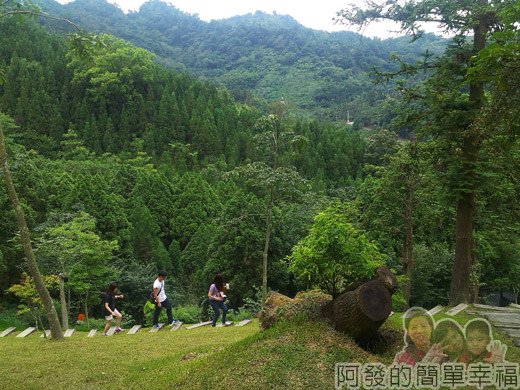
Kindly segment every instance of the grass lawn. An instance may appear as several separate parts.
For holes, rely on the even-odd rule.
[[[145,330],[133,335],[115,335],[111,337],[101,337],[87,338],[85,333],[76,333],[73,337],[57,342],[40,338],[40,334],[34,334],[24,339],[19,339],[11,335],[0,340],[0,388],[5,389],[101,389],[146,389],[150,388],[211,389],[223,386],[229,389],[310,389],[329,389],[334,387],[334,366],[336,362],[355,361],[362,362],[384,360],[389,363],[393,356],[393,348],[388,348],[379,356],[364,351],[349,338],[335,331],[323,323],[298,322],[284,323],[260,333],[257,319],[251,324],[241,327],[213,328],[207,327],[191,330],[181,329],[175,332],[163,331],[153,334]]]
[[[98,336],[87,339],[86,333],[80,332],[62,341],[57,342],[40,338],[40,334],[34,334],[22,339],[11,336],[0,339],[0,389],[145,389],[152,388],[163,389],[170,388],[176,378],[190,376],[198,362],[208,357],[215,359],[227,347],[258,332],[258,322],[241,327],[212,328],[206,327],[192,330],[180,329],[174,332],[163,330],[157,333],[149,333],[147,328],[134,335],[118,334],[111,337]]]
[[[75,334],[72,338],[57,342],[41,339],[38,334],[20,340],[12,336],[0,339],[0,389],[146,389],[150,388],[169,389],[213,389],[221,387],[229,389],[334,389],[334,365],[338,362],[380,362],[390,365],[394,356],[403,346],[403,338],[401,313],[395,313],[382,328],[382,337],[366,349],[362,349],[348,337],[335,331],[327,324],[302,321],[283,323],[261,333],[257,321],[243,327],[212,328],[207,327],[191,330],[181,329],[175,332],[164,330],[154,334],[144,330],[130,336],[125,334],[106,337],[87,338],[85,333]],[[511,342],[498,333],[494,337],[508,344],[507,361],[520,362],[520,349],[512,346]],[[462,326],[472,317],[461,314],[454,317]],[[434,316],[436,321],[447,316],[441,314]]]

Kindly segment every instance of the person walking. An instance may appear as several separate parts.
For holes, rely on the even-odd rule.
[[[212,323],[212,327],[215,327],[218,319],[220,315],[220,309],[222,309],[222,325],[226,327],[226,317],[228,309],[224,302],[226,297],[225,292],[225,286],[223,280],[223,276],[220,274],[215,274],[214,280],[209,289],[208,294],[209,302],[214,312]]]
[[[122,294],[116,295],[117,282],[111,282],[103,296],[102,310],[102,314],[106,320],[106,324],[103,331],[103,336],[108,336],[107,332],[112,325],[113,318],[116,317],[116,328],[115,332],[122,332],[120,325],[121,324],[122,316],[119,312],[115,307],[115,299],[123,299],[124,297]]]
[[[158,321],[161,310],[165,307],[166,311],[169,325],[174,325],[177,321],[173,319],[172,312],[172,306],[168,299],[166,295],[164,286],[165,280],[167,275],[165,271],[159,271],[157,279],[153,282],[153,295],[155,302],[155,309],[153,319],[153,328],[159,328]]]

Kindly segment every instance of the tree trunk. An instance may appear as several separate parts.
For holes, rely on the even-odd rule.
[[[469,303],[470,299],[471,281],[471,273],[473,262],[473,249],[474,245],[473,240],[473,223],[475,208],[474,197],[474,193],[466,193],[461,196],[457,203],[456,234],[456,240],[455,257],[452,272],[452,276],[450,292],[450,304],[454,306],[460,303]]]
[[[391,312],[391,295],[397,290],[397,281],[394,275],[385,267],[380,267],[376,270],[374,279],[361,284],[353,290],[342,293],[334,299],[329,295],[319,292],[309,292],[299,293],[293,300],[278,293],[270,293],[268,298],[259,316],[262,329],[270,328],[278,319],[288,320],[294,317],[304,315],[311,320],[328,319],[337,330],[348,334],[361,342],[365,342],[372,338]]]
[[[371,281],[364,284],[357,289],[340,295],[333,301],[330,313],[330,317],[336,329],[348,334],[357,339],[365,339],[371,337],[377,330],[391,313],[391,297],[388,291],[377,281]]]
[[[61,339],[63,336],[57,313],[50,295],[45,285],[33,252],[28,228],[26,223],[24,214],[13,183],[8,164],[7,155],[2,127],[0,126],[0,162],[2,166],[4,176],[9,197],[15,209],[17,221],[24,253],[28,264],[30,273],[34,281],[37,291],[42,302],[48,319],[50,324],[51,332],[52,339]]]
[[[412,274],[414,265],[413,256],[413,226],[414,190],[414,176],[412,163],[409,163],[404,167],[406,175],[406,189],[404,207],[404,213],[405,233],[403,245],[403,271],[406,277],[405,285],[403,291],[404,298],[407,306],[409,306]]]
[[[64,274],[59,274],[60,298],[61,313],[62,319],[62,330],[67,330],[68,328],[68,315],[67,304],[65,296],[64,283]]]
[[[476,209],[475,204],[476,183],[477,177],[476,168],[479,138],[478,130],[473,122],[464,130],[465,136],[462,146],[462,165],[463,173],[461,180],[464,186],[464,190],[457,201],[456,220],[456,244],[450,291],[450,304],[469,303],[471,295],[471,276],[472,268],[475,262],[474,255],[473,223]],[[481,81],[472,81],[469,85],[469,89],[471,108],[476,115],[483,104],[484,94],[484,87]],[[483,20],[474,28],[473,49],[475,54],[485,48],[487,28]],[[488,3],[484,0],[479,0],[484,6]]]
[[[87,289],[85,300],[84,310],[85,312],[85,317],[87,326],[89,326],[89,319],[88,302],[88,297],[89,293]]]
[[[271,186],[270,193],[266,213],[266,232],[265,237],[263,254],[262,283],[262,303],[266,302],[267,296],[267,279],[268,257],[268,253],[270,241],[271,232],[271,228],[272,222],[271,223],[272,215],[272,210],[274,194],[274,190]]]
[[[397,281],[394,275],[385,267],[379,267],[373,280],[364,283],[354,290],[345,292],[334,299],[330,304],[323,308],[324,315],[333,323],[335,329],[348,334],[360,341],[366,341],[372,337],[390,314],[392,310],[392,306],[391,295],[397,290]]]

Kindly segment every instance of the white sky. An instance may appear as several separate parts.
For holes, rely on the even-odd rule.
[[[346,26],[335,25],[332,20],[336,16],[336,12],[346,7],[351,3],[359,3],[363,4],[363,0],[325,0],[317,1],[295,0],[168,0],[166,2],[185,12],[192,14],[198,14],[199,18],[205,21],[227,18],[232,16],[253,13],[258,10],[270,13],[275,11],[279,14],[290,15],[301,24],[307,27],[320,30],[332,31],[347,30]],[[367,36],[385,38],[398,35],[390,32],[397,29],[396,25],[385,23],[370,24],[362,33]],[[124,11],[137,11],[139,7],[146,0],[106,0],[110,3],[116,4]],[[66,3],[73,0],[56,0],[60,3]],[[350,31],[358,31],[353,26]]]

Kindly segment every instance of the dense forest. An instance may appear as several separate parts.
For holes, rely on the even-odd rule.
[[[201,305],[214,273],[222,272],[231,285],[230,306],[235,309],[257,305],[262,285],[292,296],[298,290],[319,287],[334,294],[356,279],[365,278],[377,265],[386,264],[400,277],[401,289],[394,297],[394,311],[412,304],[427,306],[447,303],[453,295],[454,266],[464,237],[471,245],[470,294],[461,300],[485,300],[491,291],[507,291],[517,295],[520,287],[520,171],[520,143],[518,139],[518,72],[512,72],[518,56],[515,26],[501,29],[474,63],[469,40],[456,37],[443,55],[419,57],[418,52],[442,41],[427,35],[425,44],[400,53],[416,65],[397,68],[382,57],[404,45],[409,39],[359,42],[356,34],[310,32],[287,17],[258,14],[206,24],[159,2],[148,2],[139,13],[126,14],[102,2],[74,2],[63,8],[71,14],[76,8],[90,12],[63,15],[93,30],[111,32],[159,52],[159,56],[112,35],[65,34],[54,27],[63,21],[0,17],[0,125],[6,137],[9,165],[28,223],[38,264],[54,299],[59,299],[54,274],[67,273],[66,290],[71,319],[79,312],[98,314],[100,292],[114,279],[127,297],[122,305],[129,322],[142,320],[142,309],[156,271],[164,268],[171,276],[169,290],[176,306]],[[40,303],[34,300],[14,209],[3,186],[0,192],[0,307],[7,312],[22,303],[34,312]],[[332,98],[345,102],[364,101],[367,117],[379,114],[387,119],[353,126],[309,115],[315,109],[338,110],[330,102]],[[254,46],[254,35],[283,39],[286,73],[302,75],[293,89],[261,71],[268,56],[282,63],[283,52]],[[410,82],[395,82],[400,94],[384,95],[385,105],[369,100],[380,93],[368,84],[369,64],[409,76]],[[164,45],[145,25],[152,16],[165,18],[179,38],[179,45]],[[468,193],[470,197],[470,235],[462,237],[459,225]],[[484,85],[479,108],[472,105],[476,80]],[[251,38],[238,44],[231,31],[249,31]],[[228,45],[230,50],[211,44],[212,30],[221,31],[218,45]],[[291,60],[288,41],[304,50]],[[514,20],[514,8],[504,8],[504,20]],[[291,103],[309,110],[305,116],[296,115]],[[90,18],[96,7],[104,7],[94,23]],[[479,138],[468,150],[467,141],[476,132]],[[310,37],[314,36],[312,45],[297,43]],[[331,97],[316,98],[318,89]],[[62,6],[49,9],[59,15]],[[355,83],[364,91],[352,92]],[[162,30],[158,19],[152,23]]]
[[[50,0],[44,0],[41,7],[49,12],[67,18],[90,31],[110,33],[156,54],[158,62],[180,71],[187,71],[225,85],[236,100],[253,105],[265,106],[269,102],[283,99],[300,114],[335,120],[355,119],[363,124],[386,123],[385,114],[375,108],[385,100],[390,88],[374,86],[370,73],[374,67],[389,70],[398,66],[388,58],[396,53],[405,61],[416,60],[426,51],[439,54],[445,47],[446,41],[429,33],[421,42],[411,43],[408,37],[383,40],[367,38],[353,32],[330,33],[306,28],[289,16],[266,14],[262,12],[209,22],[201,21],[197,16],[185,13],[161,1],[150,1],[143,4],[138,12],[123,13],[120,9],[104,0],[79,0],[63,5]],[[63,24],[47,22],[56,28],[64,28]]]

